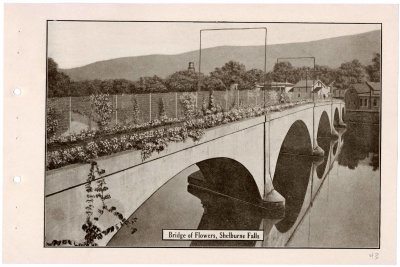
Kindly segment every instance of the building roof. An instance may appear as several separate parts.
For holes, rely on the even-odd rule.
[[[287,82],[270,82],[265,84],[268,86],[283,86],[290,87],[294,85],[294,84]],[[262,87],[265,85],[262,83],[256,83],[256,86],[258,87]]]
[[[368,82],[366,83],[370,86],[372,90],[377,91],[381,91],[381,82]]]
[[[371,92],[369,91],[373,91],[374,94],[379,94],[381,90],[381,83],[379,82],[364,82],[362,83],[353,84],[352,87],[356,90],[358,94],[366,94]]]
[[[316,87],[313,91],[313,92],[317,92],[321,90],[323,88],[320,86],[318,87]]]
[[[294,85],[295,89],[297,87],[312,87],[314,81],[314,85],[315,84],[319,82],[324,86],[326,85],[324,84],[319,80],[318,79],[316,80],[308,79],[310,80],[301,80]]]
[[[367,84],[368,83],[365,82],[361,83],[357,83],[352,85],[352,87],[356,90],[358,94],[369,93],[371,89]]]
[[[293,86],[294,84],[287,82],[273,82],[269,83],[271,86]]]

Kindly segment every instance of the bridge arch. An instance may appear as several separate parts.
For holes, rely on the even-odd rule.
[[[312,152],[312,140],[306,125],[303,121],[297,120],[290,127],[282,143],[277,161],[273,179],[273,186],[285,199],[285,216],[276,226],[277,230],[282,233],[287,232],[294,224],[299,214],[305,198],[311,170],[312,170],[312,158],[303,156],[305,155],[309,156]]]
[[[279,155],[283,153],[290,154],[312,155],[313,151],[313,122],[312,115],[313,117],[312,109],[307,109],[300,113],[300,112],[291,114],[290,120],[272,120],[267,124],[269,141],[268,141],[266,149],[266,155],[268,156],[267,169],[266,171],[271,181],[273,180]],[[305,118],[304,114],[310,115]]]
[[[280,153],[294,154],[301,155],[310,155],[312,152],[312,144],[311,137],[307,128],[306,124],[301,120],[296,120],[291,126],[286,134],[281,146],[279,154]]]
[[[335,108],[334,115],[333,126],[337,127],[338,126],[340,125],[340,116],[338,108]]]
[[[251,173],[244,165],[237,161],[230,158],[222,157],[217,158],[211,158],[196,163],[200,170],[202,177],[189,179],[189,182],[194,183],[197,185],[208,188],[219,193],[242,200],[252,202],[258,202],[262,199],[255,181]]]
[[[331,124],[329,118],[329,117],[326,111],[323,111],[319,120],[317,134],[317,139],[320,138],[324,138],[331,137]]]

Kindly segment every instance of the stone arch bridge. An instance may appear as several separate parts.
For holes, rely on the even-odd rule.
[[[204,180],[213,185],[214,189],[224,194],[232,196],[231,188],[240,186],[242,194],[235,191],[233,197],[247,201],[254,202],[266,208],[284,205],[285,200],[274,186],[274,177],[279,155],[283,154],[294,155],[309,155],[317,158],[325,154],[322,143],[325,138],[336,138],[340,136],[334,126],[343,126],[344,101],[334,100],[300,105],[289,109],[208,129],[202,139],[196,142],[190,140],[180,143],[173,143],[164,151],[142,162],[140,151],[128,151],[101,158],[97,161],[100,167],[106,170],[105,178],[112,197],[111,204],[117,207],[127,218],[154,193],[170,179],[189,166],[196,164],[199,168]],[[85,183],[90,166],[86,164],[77,164],[46,172],[45,191],[45,242],[62,239],[81,240],[83,236],[81,226],[85,220],[84,208],[86,196]],[[114,218],[104,216],[99,223],[105,226],[113,222]],[[108,235],[99,245],[106,245],[112,235]],[[334,149],[330,149],[326,156],[333,157]],[[320,167],[322,175],[327,171]]]

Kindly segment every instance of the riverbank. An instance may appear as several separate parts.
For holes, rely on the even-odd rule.
[[[380,111],[378,110],[353,110],[347,109],[344,118],[345,122],[359,123],[378,124],[380,123]]]

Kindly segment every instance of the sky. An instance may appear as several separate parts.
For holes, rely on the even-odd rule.
[[[71,68],[86,65],[98,61],[122,57],[137,56],[155,54],[178,54],[199,49],[200,29],[221,28],[260,27],[268,27],[267,44],[304,42],[360,33],[381,29],[379,24],[304,24],[232,23],[195,23],[187,22],[183,23],[147,22],[96,22],[48,21],[48,56],[53,58],[58,64],[60,68]],[[205,48],[226,45],[240,46],[251,45],[263,45],[265,41],[265,30],[260,29],[256,30],[214,31],[206,31],[202,33],[202,47]]]

